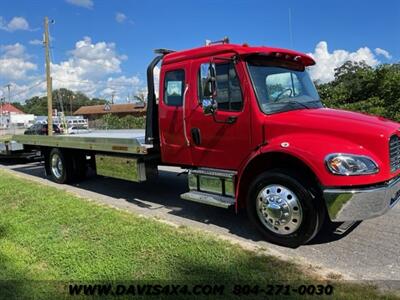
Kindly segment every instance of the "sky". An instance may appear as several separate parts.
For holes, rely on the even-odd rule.
[[[0,4],[0,95],[8,97],[8,91],[5,85],[10,84],[11,100],[22,102],[29,97],[45,93],[43,34],[43,20],[46,15],[55,23],[50,25],[53,88],[63,87],[83,92],[92,97],[101,97],[109,99],[114,92],[117,102],[124,102],[135,93],[145,88],[146,67],[154,56],[153,50],[157,48],[184,49],[202,46],[206,39],[217,40],[227,35],[232,43],[271,46],[293,49],[312,55],[318,64],[310,69],[311,78],[320,82],[328,82],[333,79],[334,69],[348,60],[358,61],[362,60],[374,67],[383,63],[396,63],[400,61],[400,0],[367,1],[351,0],[324,1],[298,0],[275,1],[263,0],[239,0],[223,1],[219,0],[187,1],[86,0],[2,0]]]

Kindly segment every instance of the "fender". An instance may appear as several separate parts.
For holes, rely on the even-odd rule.
[[[242,192],[241,188],[243,177],[243,175],[251,163],[256,159],[262,155],[273,154],[279,155],[280,154],[289,156],[302,162],[311,170],[316,174],[316,173],[308,160],[300,154],[296,153],[295,151],[291,151],[291,149],[283,149],[280,147],[263,146],[255,150],[251,153],[241,166],[238,172],[237,177],[237,182],[235,190],[237,197],[235,204],[235,209],[237,213],[239,207],[240,197]]]
[[[250,165],[258,158],[262,155],[284,155],[301,163],[313,173],[321,186],[349,186],[369,184],[387,180],[387,175],[379,173],[370,175],[352,176],[339,176],[331,174],[327,169],[324,163],[325,157],[331,153],[349,153],[361,155],[366,155],[374,159],[379,166],[384,165],[384,162],[380,159],[381,155],[369,151],[363,147],[349,140],[330,136],[315,134],[303,133],[299,132],[283,136],[279,136],[273,139],[268,140],[266,144],[259,147],[250,154],[238,170],[236,190],[237,199],[235,205],[236,211],[243,196],[242,186],[243,176]]]

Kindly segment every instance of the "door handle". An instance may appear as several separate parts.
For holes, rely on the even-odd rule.
[[[233,124],[237,121],[238,117],[236,116],[229,116],[227,119],[227,123],[229,124]]]
[[[224,120],[217,120],[216,115],[217,114],[213,113],[212,116],[215,123],[226,124],[233,124],[237,121],[238,117],[236,116],[230,116],[228,117]]]

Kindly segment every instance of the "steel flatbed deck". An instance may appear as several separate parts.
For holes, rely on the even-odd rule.
[[[145,131],[140,129],[134,129],[132,130],[104,130],[94,131],[89,133],[69,135],[55,135],[51,136],[41,135],[13,135],[12,140],[24,145],[43,147],[51,147],[75,149],[99,151],[99,152],[122,153],[128,154],[145,155],[153,146],[144,144]]]

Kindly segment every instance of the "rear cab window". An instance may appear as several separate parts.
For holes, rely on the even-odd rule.
[[[164,80],[164,103],[169,106],[182,106],[183,102],[183,97],[185,85],[185,74],[184,70],[180,69],[178,70],[170,71],[166,72]]]

